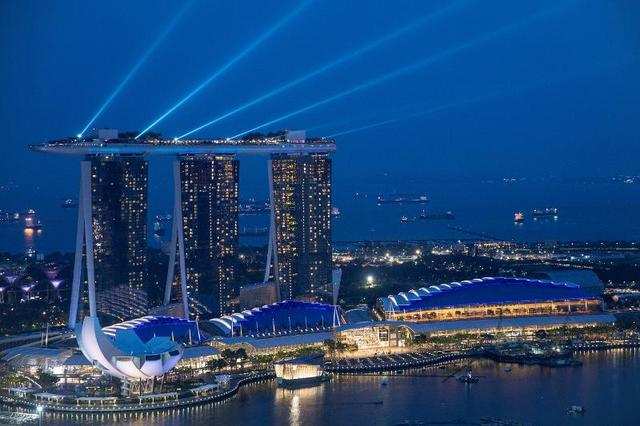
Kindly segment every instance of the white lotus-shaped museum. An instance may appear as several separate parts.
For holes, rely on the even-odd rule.
[[[149,379],[163,375],[174,367],[182,357],[183,353],[182,346],[167,337],[155,337],[144,343],[132,329],[118,330],[112,339],[104,333],[97,317],[87,316],[76,328],[76,336],[79,347],[86,358],[94,365],[110,375],[123,379]]]

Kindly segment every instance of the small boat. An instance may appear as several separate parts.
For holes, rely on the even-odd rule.
[[[567,409],[567,414],[574,415],[579,415],[584,414],[586,410],[585,409],[583,406],[575,405],[573,405]]]
[[[525,219],[524,214],[521,212],[516,212],[514,215],[514,222],[517,223],[523,223]]]
[[[401,215],[400,222],[403,223],[409,223],[410,221],[408,217],[404,215],[402,217]]]
[[[512,368],[511,367],[507,367],[503,370],[506,372],[511,372],[512,370]]]
[[[74,208],[78,206],[78,202],[70,198],[67,199],[62,202],[62,208]]]
[[[458,377],[457,380],[462,383],[469,384],[474,383],[478,383],[479,379],[478,377],[473,376],[470,370],[464,374]]]

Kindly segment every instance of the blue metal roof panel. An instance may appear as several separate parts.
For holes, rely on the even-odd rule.
[[[385,311],[408,311],[480,305],[551,301],[558,300],[579,300],[593,298],[577,284],[521,278],[486,277],[481,279],[431,286],[425,291],[412,292],[413,295],[418,294],[419,298],[405,298],[405,293],[378,299],[381,305]]]

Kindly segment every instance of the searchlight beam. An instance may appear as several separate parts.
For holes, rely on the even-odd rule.
[[[422,116],[427,115],[462,106],[472,103],[487,100],[498,96],[498,94],[493,94],[491,95],[481,96],[457,102],[449,103],[424,110],[419,111],[399,117],[372,123],[338,132],[328,136],[328,138],[345,135],[378,127]]]
[[[190,8],[194,1],[192,0],[184,5],[177,15],[173,18],[165,29],[139,59],[120,83],[116,87],[114,91],[110,94],[96,112],[86,124],[78,135],[78,138],[82,138],[84,134],[123,89],[162,42],[171,32],[181,19],[185,12]]]
[[[297,7],[256,39],[230,60],[199,84],[175,104],[162,114],[137,135],[136,139],[143,135],[189,100],[216,79],[225,73],[234,65],[249,54],[297,15],[310,4],[314,0],[306,0]]]
[[[532,22],[557,10],[559,8],[555,7],[553,8],[540,11],[514,23],[502,27],[490,33],[481,36],[475,39],[458,45],[442,51],[431,56],[423,60],[397,69],[387,74],[375,78],[299,109],[292,111],[281,116],[231,136],[231,140],[295,116],[337,100],[360,91],[379,85],[385,82],[427,67],[465,50],[490,41],[498,37],[514,31]]]
[[[177,137],[177,140],[181,139],[212,125],[255,105],[279,94],[357,57],[388,43],[401,36],[418,29],[422,26],[443,16],[467,3],[468,0],[453,3],[442,9],[433,12],[420,18],[357,49],[342,56],[335,60],[324,65],[309,73],[272,90],[209,121]]]

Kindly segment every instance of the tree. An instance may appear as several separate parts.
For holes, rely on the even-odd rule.
[[[244,348],[240,348],[235,351],[235,356],[237,359],[241,359],[243,360],[247,358],[247,354],[245,349]]]
[[[46,388],[47,387],[51,386],[57,383],[58,379],[58,377],[54,375],[44,371],[43,369],[39,369],[37,372],[36,380],[41,386]]]
[[[209,370],[215,371],[220,369],[226,366],[227,364],[224,359],[219,358],[215,358],[208,361],[206,365]]]
[[[235,351],[234,351],[230,349],[224,349],[221,353],[222,358],[225,359],[234,359],[235,357]]]

